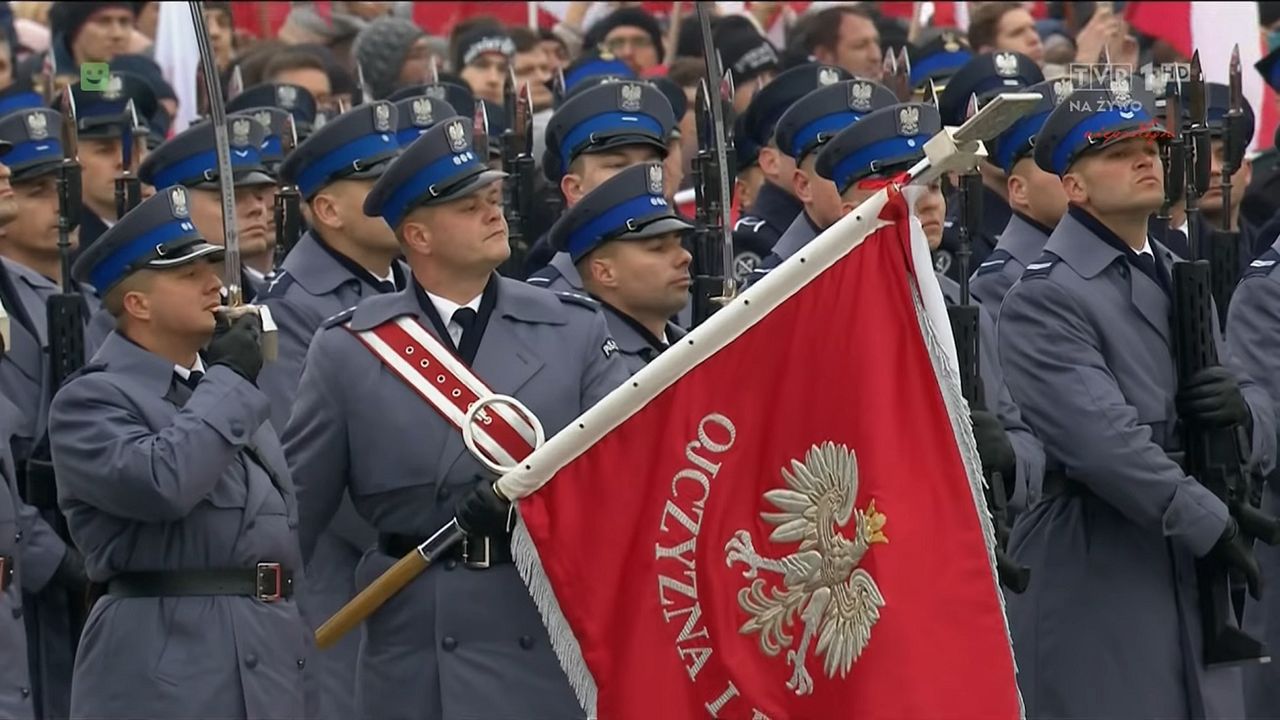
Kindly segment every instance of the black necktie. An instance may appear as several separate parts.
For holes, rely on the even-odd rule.
[[[201,371],[191,371],[188,376],[189,377],[184,378],[179,374],[175,373],[180,381],[189,388],[194,391],[205,374]]]
[[[394,282],[385,280],[380,280],[377,284],[378,292],[385,294],[397,292],[397,288]]]
[[[1141,252],[1136,254],[1135,263],[1149,278],[1163,288],[1164,283],[1160,275],[1154,255],[1149,253]]]
[[[464,345],[466,337],[471,331],[474,326],[477,316],[477,312],[469,307],[461,307],[455,311],[452,317],[452,322],[458,325],[463,330],[456,345],[459,349]]]

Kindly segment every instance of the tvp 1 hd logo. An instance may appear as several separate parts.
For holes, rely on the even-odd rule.
[[[110,64],[103,62],[86,62],[81,64],[80,77],[80,85],[83,90],[94,92],[102,92],[107,89],[110,72]]]

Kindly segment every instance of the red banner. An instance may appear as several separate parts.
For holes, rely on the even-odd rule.
[[[537,558],[521,562],[572,681],[601,718],[856,718],[860,720],[1016,718],[1020,710],[1010,645],[982,522],[976,479],[971,481],[921,324],[912,282],[909,217],[903,197],[891,190],[877,220],[848,218],[814,242],[830,249],[832,232],[857,245],[822,270],[821,249],[774,272],[731,307],[659,359],[581,420],[586,428],[626,404],[612,429],[571,458],[544,487],[519,503],[523,523],[516,546],[531,538]],[[544,448],[528,460],[532,468],[559,449]],[[650,400],[631,397],[666,379]],[[808,272],[798,291],[788,280]]]

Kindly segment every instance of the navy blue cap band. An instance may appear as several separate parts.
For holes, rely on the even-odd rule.
[[[595,59],[583,63],[573,68],[565,75],[564,82],[566,90],[572,88],[580,82],[590,77],[611,75],[628,78],[634,78],[635,74],[626,64],[619,60],[611,60]]]
[[[589,222],[570,233],[566,244],[571,257],[575,261],[592,249],[599,239],[606,234],[627,226],[628,221],[635,219],[646,219],[655,214],[655,208],[665,209],[664,215],[669,213],[669,205],[664,197],[657,195],[645,195],[631,198],[598,215]]]
[[[429,127],[424,127],[410,126],[398,131],[396,135],[396,141],[401,147],[409,145],[421,135],[430,129]]]
[[[139,260],[156,252],[156,248],[184,235],[194,232],[194,227],[190,220],[179,220],[175,219],[156,227],[131,241],[101,261],[90,273],[90,284],[101,291],[110,287],[130,270],[131,266]]]
[[[920,60],[918,64],[911,65],[910,81],[913,86],[920,84],[936,72],[948,70],[958,70],[972,59],[972,53],[964,50],[936,53]]]
[[[126,104],[121,102],[109,102],[106,101],[88,104],[87,107],[77,108],[77,115],[78,119],[83,120],[89,118],[101,116],[119,116],[122,121],[126,108]]]
[[[850,111],[845,111],[827,115],[819,118],[801,128],[793,134],[790,156],[798,160],[802,151],[811,146],[818,138],[819,134],[824,133],[833,134],[847,127],[862,118],[863,114]]]
[[[1150,122],[1151,118],[1143,108],[1128,112],[1128,117],[1122,116],[1120,110],[1112,108],[1104,112],[1091,114],[1061,137],[1053,151],[1052,164],[1055,174],[1061,176],[1066,172],[1074,155],[1090,144],[1090,136],[1123,127],[1131,126],[1135,123]]]
[[[344,168],[358,170],[357,163],[373,156],[392,153],[399,148],[399,143],[388,133],[373,133],[341,145],[332,152],[318,159],[299,173],[297,183],[300,193],[307,198],[327,183],[334,173]]]
[[[0,99],[0,116],[19,110],[42,107],[43,103],[41,96],[34,92],[29,91],[25,92],[20,92],[10,96]]]
[[[400,186],[384,203],[381,214],[393,229],[398,226],[414,201],[430,192],[433,186],[447,180],[461,180],[485,170],[487,166],[481,164],[476,158],[474,151],[468,150],[462,153],[445,155],[419,170],[414,176]],[[473,169],[476,173],[462,172]]]
[[[564,169],[570,165],[572,159],[582,147],[589,144],[593,135],[607,132],[611,134],[634,134],[639,135],[647,133],[658,139],[664,138],[663,128],[658,120],[648,115],[615,111],[594,116],[579,124],[565,136],[564,140],[560,143],[561,159]]]
[[[10,151],[3,156],[3,163],[12,168],[40,161],[59,162],[63,159],[63,152],[59,141],[51,139],[35,141],[29,140],[15,144]]]
[[[191,156],[169,166],[157,169],[151,184],[155,187],[165,187],[191,181],[197,178],[204,180],[206,172],[218,173],[218,163],[216,150],[210,150]],[[260,149],[251,147],[233,149],[231,156],[231,164],[233,171],[247,167],[260,165]]]
[[[1006,173],[1010,172],[1017,156],[1024,153],[1031,148],[1031,141],[1037,134],[1050,114],[1050,110],[1041,113],[1025,116],[1017,120],[998,140],[995,159],[997,166],[1003,169]]]
[[[873,173],[878,171],[872,164],[877,165],[887,159],[896,159],[923,153],[924,144],[931,136],[922,134],[908,137],[893,137],[868,144],[847,156],[835,166],[833,173],[836,186],[842,193],[847,187],[849,178],[858,173],[871,168]]]

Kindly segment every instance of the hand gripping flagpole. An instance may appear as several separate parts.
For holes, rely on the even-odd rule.
[[[431,566],[446,552],[465,539],[466,534],[455,519],[450,521],[372,582],[317,629],[315,636],[316,646],[323,650],[330,647],[379,609],[383,604]],[[544,428],[534,413],[515,397],[498,394],[488,394],[482,396],[468,408],[461,425],[461,429],[465,446],[480,463],[499,477],[517,469],[519,463],[524,458],[517,458],[515,463],[505,465],[495,461],[477,445],[476,423],[487,424],[487,408],[505,406],[528,422],[534,433],[532,448],[536,451],[546,440]],[[506,499],[495,483],[494,492]]]
[[[225,106],[211,43],[204,17],[204,3],[200,0],[190,0],[188,4],[203,69],[202,76],[206,91],[210,120],[213,126],[218,167],[219,188],[221,197],[225,255],[224,283],[227,293],[227,306],[221,310],[231,320],[250,311],[258,313],[262,322],[262,345],[264,360],[273,361],[276,356],[276,328],[267,307],[245,305],[241,283],[242,268],[235,209],[235,193]]]

